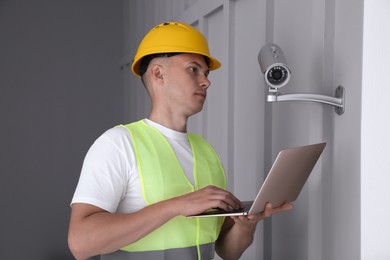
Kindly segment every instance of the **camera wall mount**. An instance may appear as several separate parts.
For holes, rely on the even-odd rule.
[[[335,97],[327,96],[325,95],[301,93],[295,94],[282,94],[278,92],[271,88],[269,90],[267,97],[268,102],[291,101],[308,101],[321,103],[333,106],[335,107],[335,111],[338,115],[342,115],[345,110],[345,88],[342,86],[338,86],[335,91]]]

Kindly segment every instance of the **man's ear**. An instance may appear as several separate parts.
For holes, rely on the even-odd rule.
[[[150,71],[152,78],[159,80],[163,79],[164,69],[161,65],[157,64],[153,64],[150,69]]]

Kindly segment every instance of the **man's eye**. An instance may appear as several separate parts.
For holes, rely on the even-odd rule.
[[[196,67],[191,67],[190,70],[192,73],[197,74],[198,72],[198,68]]]

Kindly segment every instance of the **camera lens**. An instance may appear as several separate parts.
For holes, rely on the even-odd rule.
[[[281,66],[275,66],[269,70],[267,74],[267,79],[271,85],[279,85],[283,83],[287,78],[288,77],[288,73],[287,69]]]
[[[272,79],[276,80],[280,80],[283,76],[283,73],[279,70],[275,70],[272,74],[272,76],[271,74]]]

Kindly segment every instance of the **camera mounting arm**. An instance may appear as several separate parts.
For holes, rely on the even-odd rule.
[[[335,112],[339,115],[343,114],[345,110],[345,90],[343,86],[338,86],[335,91],[335,97],[325,96],[327,95],[311,94],[303,94],[305,93],[297,94],[282,94],[275,89],[271,87],[269,88],[269,92],[267,96],[267,102],[290,101],[308,101],[322,103],[330,105],[335,107]]]

